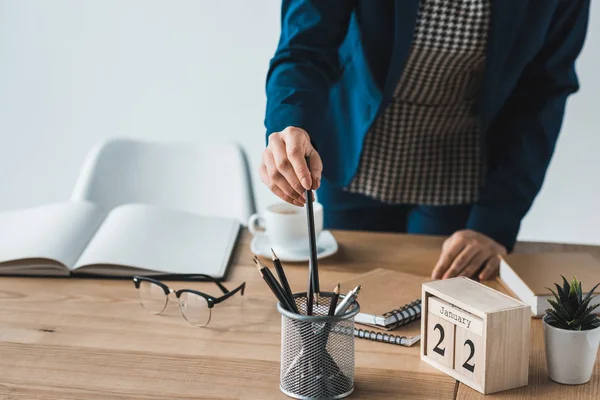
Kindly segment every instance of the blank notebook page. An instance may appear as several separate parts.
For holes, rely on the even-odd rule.
[[[120,206],[112,210],[78,261],[76,268],[82,268],[82,272],[93,272],[85,266],[94,265],[103,267],[94,269],[94,273],[129,274],[133,271],[106,271],[112,265],[124,266],[161,273],[176,274],[204,273],[219,279],[224,276],[239,230],[239,222],[232,218],[200,216],[180,211],[170,210],[148,205],[133,204]]]
[[[105,214],[100,208],[93,204],[85,202],[66,202],[46,205],[29,209],[7,212],[0,214],[0,262],[8,262],[23,259],[48,259],[55,260],[68,266],[73,266],[103,219]]]

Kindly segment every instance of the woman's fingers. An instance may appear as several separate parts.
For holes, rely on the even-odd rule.
[[[317,151],[313,150],[309,155],[310,159],[311,172],[312,176],[312,190],[316,190],[320,187],[323,165],[321,158]]]
[[[295,199],[287,195],[280,189],[276,185],[271,182],[266,171],[266,167],[262,164],[259,170],[259,174],[264,184],[276,195],[283,200],[291,204],[301,206]]]
[[[483,252],[479,252],[468,264],[459,275],[471,278],[476,276],[489,258],[489,254]]]
[[[479,279],[482,280],[486,280],[490,279],[496,275],[497,275],[499,269],[500,261],[500,256],[496,255],[495,255],[488,260],[483,270],[479,275]]]
[[[315,190],[320,186],[323,167],[321,158],[312,145],[308,133],[302,129],[294,127],[289,127],[281,132],[272,133],[269,137],[269,143],[263,154],[263,158],[260,171],[262,180],[276,195],[293,204],[303,206],[306,201],[306,190]],[[305,157],[310,157],[310,170],[309,170]]]
[[[313,150],[307,133],[303,130],[298,128],[288,127],[282,132],[281,137],[285,145],[285,149],[287,158],[292,167],[297,178],[304,190],[308,190],[312,188],[312,177],[307,165],[305,158]]]
[[[441,279],[452,264],[454,260],[460,253],[464,249],[466,245],[465,243],[459,240],[453,235],[446,239],[442,247],[442,251],[439,259],[432,273],[432,279]]]
[[[271,135],[269,138],[269,147],[273,156],[274,164],[277,170],[286,180],[288,184],[296,193],[295,197],[299,200],[304,199],[304,188],[300,181],[292,164],[288,158],[286,147],[288,144],[283,141],[278,135]]]
[[[458,276],[469,264],[473,260],[475,259],[478,254],[478,249],[473,246],[467,245],[454,260],[451,265],[445,273],[442,279],[446,279]]]
[[[304,201],[299,199],[297,193],[291,187],[287,181],[279,172],[276,167],[270,151],[265,151],[263,154],[263,164],[261,167],[262,172],[261,177],[265,183],[273,193],[287,202],[299,206],[304,206]]]

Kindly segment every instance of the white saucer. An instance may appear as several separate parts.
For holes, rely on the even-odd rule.
[[[317,242],[317,259],[321,259],[335,254],[338,250],[338,244],[331,232],[326,230],[322,231]],[[260,255],[268,258],[272,258],[271,247],[268,237],[262,236],[254,236],[251,242],[250,249],[256,255]],[[290,251],[282,252],[281,250],[277,252],[277,255],[281,261],[288,262],[299,262],[308,261],[310,257],[310,251],[308,248],[304,251]]]

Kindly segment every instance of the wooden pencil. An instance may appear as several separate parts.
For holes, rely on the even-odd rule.
[[[280,284],[285,294],[288,298],[292,306],[293,306],[294,312],[299,313],[295,303],[295,301],[284,270],[280,260],[276,255],[273,249],[271,247],[273,258],[272,258],[275,269],[277,274],[279,278]]]
[[[306,306],[306,315],[309,316],[313,315],[313,294],[314,296],[312,281],[312,275],[309,270],[307,295]]]
[[[335,310],[337,306],[338,301],[339,297],[340,286],[339,282],[334,289],[333,294],[331,298],[330,305],[328,313],[328,316],[334,316],[335,314]]]
[[[267,267],[261,264],[257,257],[253,258],[259,272],[275,296],[284,308],[291,312],[295,312],[294,308],[283,291],[283,290],[270,271]]]
[[[314,216],[312,190],[308,188],[305,193],[306,199],[306,211],[308,227],[310,252],[309,273],[311,277],[310,281],[312,290],[311,293],[313,293],[318,297],[320,290],[318,268],[317,251]],[[310,173],[310,157],[305,157],[308,169]],[[312,307],[312,301],[310,303]]]

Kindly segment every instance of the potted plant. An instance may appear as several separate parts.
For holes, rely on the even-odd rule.
[[[582,293],[581,283],[574,277],[570,284],[563,276],[563,286],[555,284],[557,291],[549,289],[554,296],[554,300],[550,299],[549,302],[552,308],[548,309],[543,319],[544,325],[545,346],[549,378],[559,383],[572,385],[586,383],[590,380],[600,344],[600,318],[592,312],[600,305],[589,306],[593,298],[592,294],[599,284],[586,294]]]

